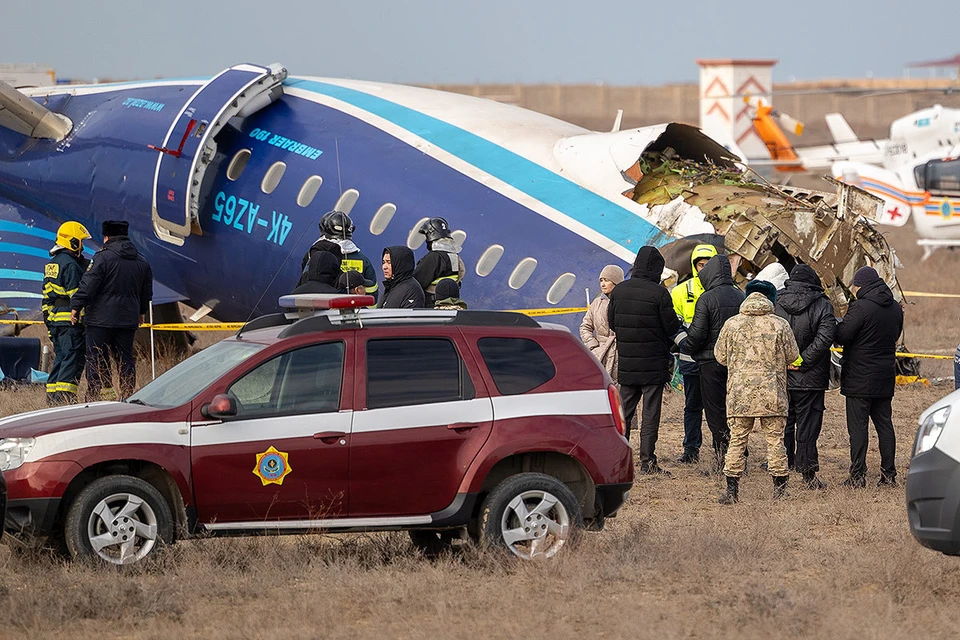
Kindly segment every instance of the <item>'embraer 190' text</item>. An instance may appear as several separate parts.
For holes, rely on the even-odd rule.
[[[165,103],[158,102],[135,98],[128,98],[123,102],[123,106],[130,108],[130,107],[160,112],[165,107]]]
[[[310,146],[260,128],[255,128],[250,132],[249,137],[258,140],[312,160],[316,159],[324,152]]]
[[[242,198],[219,191],[216,196],[214,203],[213,221],[222,223],[229,228],[244,232],[251,235],[258,235],[261,228],[266,235],[266,241],[283,246],[293,226],[287,215],[276,211],[272,211],[269,219],[259,217],[260,205]]]

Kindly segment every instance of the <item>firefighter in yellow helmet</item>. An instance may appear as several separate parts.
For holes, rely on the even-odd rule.
[[[702,444],[702,418],[703,408],[700,387],[700,373],[698,365],[691,356],[681,352],[679,367],[682,375],[685,399],[684,410],[684,429],[683,452],[677,462],[691,464],[699,461],[699,451]],[[671,294],[674,309],[681,321],[683,326],[676,339],[677,344],[686,337],[686,330],[692,321],[697,300],[704,291],[704,287],[698,275],[700,270],[708,260],[717,254],[717,248],[710,244],[699,244],[694,249],[691,256],[692,277],[674,287]]]
[[[87,269],[89,262],[83,255],[83,240],[91,237],[83,225],[74,221],[62,223],[57,232],[56,243],[50,251],[51,261],[45,265],[42,294],[42,314],[55,350],[55,356],[46,387],[48,404],[72,403],[76,401],[78,384],[84,368],[85,358],[85,345],[83,324],[71,324],[71,298],[78,289],[82,275]]]

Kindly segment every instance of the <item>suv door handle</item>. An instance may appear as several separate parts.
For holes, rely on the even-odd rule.
[[[470,430],[479,428],[479,424],[469,423],[455,423],[453,424],[448,424],[447,427],[449,430],[453,430],[459,432],[464,432]]]
[[[346,433],[341,431],[325,431],[323,432],[315,433],[313,436],[314,439],[318,439],[327,444],[334,444],[338,440],[346,436]],[[345,440],[344,442],[341,444],[345,444]]]

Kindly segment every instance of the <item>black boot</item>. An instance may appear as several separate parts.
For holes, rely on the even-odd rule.
[[[699,462],[699,451],[695,449],[689,449],[684,451],[682,455],[678,457],[676,461],[681,464],[694,464]]]
[[[727,476],[726,478],[727,484],[727,489],[725,494],[720,497],[719,502],[720,504],[727,505],[738,503],[738,498],[739,478]]]
[[[805,488],[813,490],[821,490],[826,489],[827,485],[821,480],[817,476],[815,472],[803,472],[803,483]]]
[[[773,499],[778,500],[784,497],[786,493],[787,484],[789,476],[774,476],[773,479],[774,488]]]

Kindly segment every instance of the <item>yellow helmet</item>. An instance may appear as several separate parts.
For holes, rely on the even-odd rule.
[[[82,247],[82,240],[92,238],[86,228],[80,223],[73,221],[67,221],[58,228],[56,240],[56,244],[67,249],[74,251],[79,251]]]

